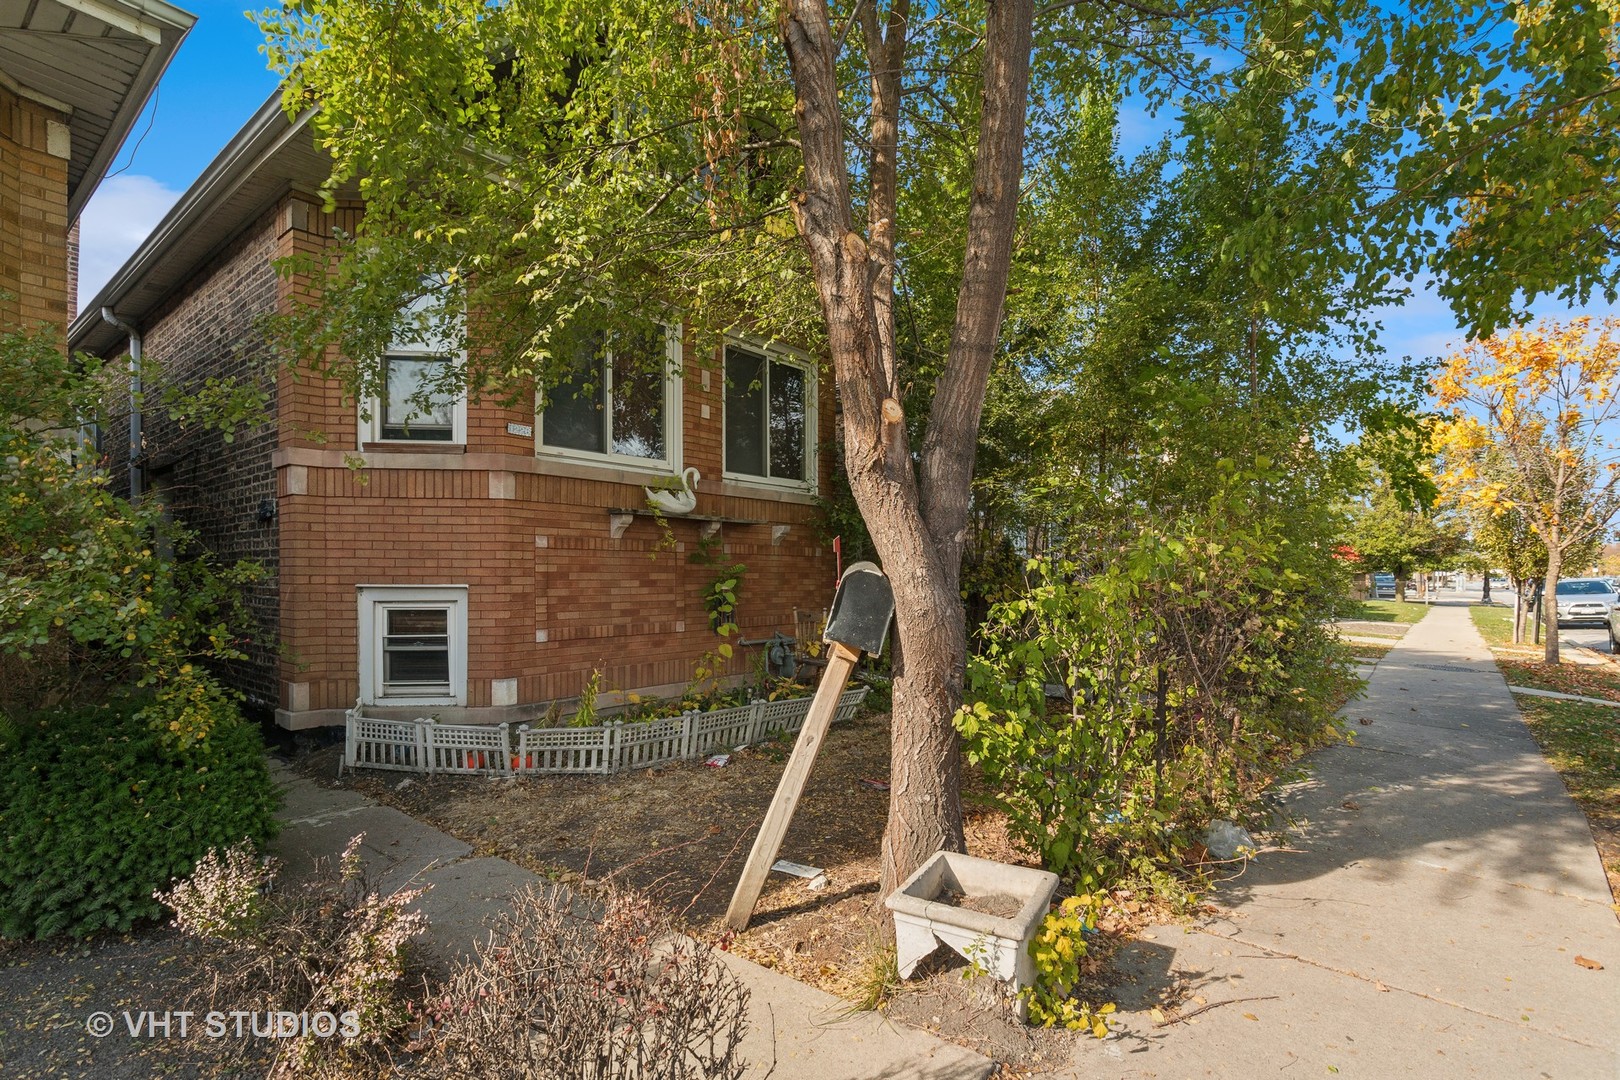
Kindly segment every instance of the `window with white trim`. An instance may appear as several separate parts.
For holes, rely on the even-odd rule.
[[[816,384],[814,367],[809,362],[773,349],[732,343],[725,346],[725,473],[733,479],[813,488],[815,476]]]
[[[365,442],[384,442],[461,444],[466,442],[466,395],[463,388],[449,389],[457,381],[464,366],[458,342],[463,322],[460,313],[445,314],[431,279],[425,284],[424,293],[402,311],[381,366],[380,394],[370,399],[365,410]]]
[[[361,586],[359,590],[360,691],[364,702],[381,705],[465,705],[466,698],[467,638],[467,590],[465,586]]]
[[[538,451],[669,470],[679,462],[680,404],[678,364],[680,341],[678,329],[655,324],[650,329],[625,331],[611,336],[591,335],[576,346],[576,361],[570,374],[547,391],[539,419]]]

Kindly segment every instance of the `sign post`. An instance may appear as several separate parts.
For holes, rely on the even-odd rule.
[[[747,926],[783,840],[846,683],[863,653],[881,654],[895,606],[890,584],[879,568],[868,561],[852,564],[841,576],[823,636],[830,647],[825,668],[788,763],[734,893],[724,922],[738,932]]]

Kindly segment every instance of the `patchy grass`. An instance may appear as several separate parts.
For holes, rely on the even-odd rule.
[[[1395,623],[1403,625],[1414,625],[1426,616],[1430,608],[1427,604],[1386,600],[1368,600],[1356,603],[1348,614],[1342,617],[1352,620]]]
[[[1344,642],[1345,647],[1356,660],[1376,662],[1384,658],[1392,650],[1393,646],[1385,646],[1375,645],[1358,642]]]
[[[1608,665],[1600,666],[1577,665],[1566,663],[1554,665],[1518,659],[1498,658],[1498,668],[1511,685],[1591,697],[1620,702],[1620,670]]]

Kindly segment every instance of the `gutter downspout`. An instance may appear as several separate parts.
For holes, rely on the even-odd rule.
[[[135,326],[117,316],[110,307],[101,307],[100,312],[102,320],[128,334],[130,415],[128,452],[129,494],[132,502],[138,500],[144,490],[144,475],[138,463],[143,447],[143,428],[140,401],[142,390],[140,369],[142,350],[142,335]]]

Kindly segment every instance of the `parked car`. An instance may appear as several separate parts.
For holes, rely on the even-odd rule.
[[[1612,612],[1620,601],[1606,580],[1599,578],[1574,578],[1561,580],[1557,583],[1555,600],[1558,624],[1597,625],[1609,625]]]
[[[1373,586],[1372,595],[1374,599],[1393,599],[1396,595],[1396,580],[1395,575],[1388,573],[1375,573],[1373,577]]]

